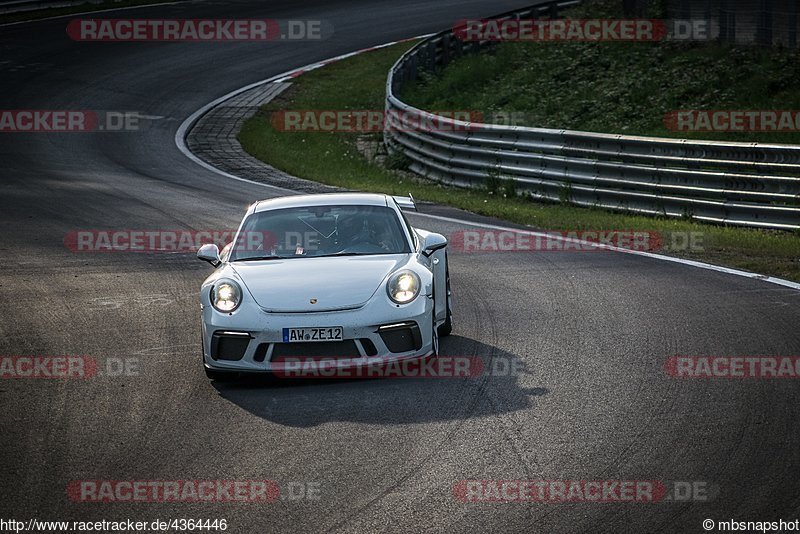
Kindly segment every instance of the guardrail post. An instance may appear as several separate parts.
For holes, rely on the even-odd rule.
[[[766,46],[771,46],[773,43],[773,4],[771,0],[761,0],[761,10],[758,18],[757,43]]]
[[[681,0],[680,11],[680,18],[686,20],[690,20],[692,17],[692,6],[690,0]]]
[[[629,17],[633,17],[637,15],[636,11],[637,5],[637,0],[623,0],[623,10],[624,16]]]
[[[451,34],[447,34],[443,36],[441,43],[441,57],[440,61],[437,66],[444,66],[448,65],[451,59],[450,51],[451,41]]]
[[[720,32],[719,41],[726,43],[735,43],[736,39],[736,20],[735,13],[729,6],[729,0],[720,0],[719,16],[720,26]]]

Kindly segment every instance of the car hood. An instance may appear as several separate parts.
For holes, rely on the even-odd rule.
[[[408,261],[408,254],[348,257],[304,258],[247,262],[236,262],[231,264],[259,306],[270,312],[285,312],[290,313],[327,311],[358,308],[366,303],[382,285],[386,277]]]

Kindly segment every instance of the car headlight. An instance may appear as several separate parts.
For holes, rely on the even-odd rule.
[[[231,280],[220,280],[215,283],[211,290],[211,302],[214,308],[219,311],[225,313],[233,312],[237,308],[241,302],[241,298],[242,294],[240,286],[235,282]]]
[[[387,285],[387,292],[392,301],[399,304],[409,303],[415,299],[419,293],[421,284],[418,275],[412,271],[404,270],[396,273],[389,278]]]

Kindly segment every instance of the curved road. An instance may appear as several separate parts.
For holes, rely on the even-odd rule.
[[[0,273],[0,355],[88,355],[104,367],[120,359],[139,363],[134,373],[81,380],[0,379],[1,426],[0,518],[82,520],[227,518],[230,532],[325,531],[700,532],[702,519],[759,521],[800,518],[800,454],[796,380],[673,380],[662,366],[672,355],[789,356],[800,354],[800,292],[754,280],[618,253],[451,254],[451,270],[458,305],[455,335],[443,341],[443,354],[520,363],[522,374],[463,380],[401,380],[210,383],[200,368],[197,288],[209,270],[191,254],[73,253],[63,244],[67,232],[96,229],[224,229],[234,226],[250,201],[279,194],[268,187],[228,180],[189,161],[173,145],[175,130],[193,111],[228,91],[286,70],[352,50],[437,30],[461,18],[483,16],[520,6],[518,1],[316,1],[303,3],[210,0],[98,15],[120,17],[325,19],[333,22],[337,33],[324,43],[76,43],[66,37],[66,18],[0,28],[3,109],[82,109],[136,111],[155,117],[143,131],[130,133],[0,134],[0,230],[4,269]],[[453,486],[463,479],[592,480],[692,481],[709,490],[707,500],[648,503],[464,503],[454,497]],[[65,488],[75,480],[249,480],[276,480],[285,496],[271,503],[87,503],[71,501]],[[413,222],[446,235],[464,226],[419,215]],[[286,499],[288,487],[319,487],[319,499]]]

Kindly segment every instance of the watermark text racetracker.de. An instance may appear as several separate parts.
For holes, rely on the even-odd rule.
[[[720,491],[717,485],[704,481],[673,481],[626,479],[595,480],[587,479],[571,480],[460,480],[453,487],[453,496],[458,500],[465,503],[536,503],[547,504],[570,503],[643,503],[672,502],[707,502],[716,498]]]
[[[50,532],[159,532],[163,531],[196,532],[226,531],[229,525],[227,519],[223,518],[208,519],[196,518],[155,519],[155,520],[140,521],[128,519],[120,520],[66,521],[47,521],[34,518],[26,520],[6,519],[0,519],[0,532],[35,532],[39,533]]]
[[[282,132],[328,132],[351,133],[372,133],[390,131],[413,131],[446,132],[473,131],[479,129],[483,119],[483,114],[477,111],[461,110],[439,110],[428,113],[420,113],[415,111],[377,110],[279,110],[271,113],[270,121],[275,130]]]
[[[320,41],[331,37],[334,31],[332,23],[325,20],[275,19],[72,19],[67,26],[67,34],[72,40],[84,42],[98,41],[103,42],[137,42],[170,41],[203,42],[281,41]]]
[[[101,361],[90,356],[72,355],[15,355],[11,356],[0,356],[0,379],[85,379],[103,376],[107,377],[138,376],[140,372],[140,363],[138,358],[132,357],[119,358],[114,356]]]
[[[458,39],[469,42],[479,41],[542,42],[651,42],[668,40],[683,41],[705,41],[710,39],[710,28],[707,20],[654,19],[507,19],[471,19],[457,21],[453,28],[454,34]]]
[[[672,356],[665,362],[664,367],[666,374],[674,378],[695,379],[796,379],[800,378],[800,356]]]
[[[277,501],[319,501],[322,496],[322,487],[319,481],[286,481],[281,483],[268,479],[222,480],[211,479],[207,480],[135,480],[72,480],[67,486],[66,491],[70,501],[79,503],[270,503]]]
[[[355,379],[360,378],[422,378],[445,379],[474,379],[485,376],[498,377],[518,376],[524,372],[524,364],[520,358],[496,356],[486,360],[477,356],[439,356],[431,358],[389,359],[380,356],[368,357],[331,357],[279,357],[272,362],[272,372],[274,376],[281,378]]]
[[[144,129],[152,118],[135,111],[63,110],[21,109],[0,110],[0,133],[47,133],[96,132],[135,132]]]
[[[312,251],[317,244],[312,232],[286,232],[280,235],[265,231],[244,231],[237,234],[237,230],[186,230],[164,229],[116,230],[98,229],[96,230],[75,230],[67,233],[64,238],[64,245],[73,252],[195,252],[204,244],[215,244],[221,248],[235,241],[236,247],[246,251],[268,250],[278,245],[288,248],[300,247]]]
[[[448,236],[450,250],[461,253],[528,252],[591,252],[615,249],[648,252],[682,252],[686,251],[699,252],[704,251],[704,240],[705,236],[703,232],[669,232],[665,233],[645,231],[605,230],[554,231],[476,230],[458,230]]]
[[[667,129],[677,132],[694,132],[711,133],[720,132],[729,133],[768,132],[785,133],[800,132],[800,110],[678,110],[667,113],[664,117],[663,121]]]

